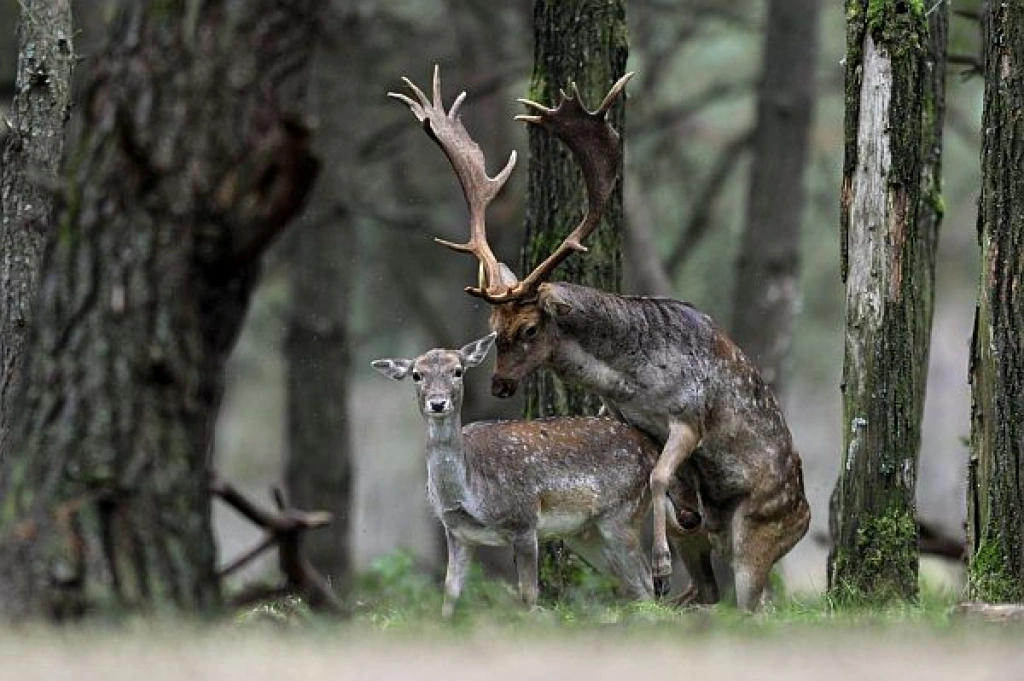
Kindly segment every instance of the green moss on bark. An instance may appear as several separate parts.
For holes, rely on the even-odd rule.
[[[970,597],[989,602],[1018,602],[1024,599],[1024,584],[1017,579],[1009,567],[1010,563],[997,542],[984,542],[972,557],[968,569],[968,590]]]
[[[906,598],[905,583],[917,579],[917,531],[915,519],[904,510],[895,509],[881,516],[867,518],[856,531],[856,551],[852,553],[841,553],[837,559],[837,572],[847,576],[833,590],[834,596],[843,604],[881,604]],[[857,561],[857,566],[845,565],[846,561]]]

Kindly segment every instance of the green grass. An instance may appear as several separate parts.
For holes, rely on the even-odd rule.
[[[952,592],[924,585],[917,603],[898,602],[882,607],[843,605],[819,594],[783,595],[756,614],[748,615],[727,604],[695,609],[681,609],[657,602],[629,602],[616,598],[604,580],[586,582],[564,602],[544,602],[530,611],[520,605],[513,586],[486,578],[477,568],[471,574],[451,622],[442,621],[439,615],[442,597],[439,577],[418,569],[411,558],[399,552],[377,561],[358,581],[354,596],[355,612],[350,625],[371,630],[416,634],[430,631],[458,633],[481,629],[498,629],[533,635],[614,630],[642,636],[654,634],[707,636],[725,634],[755,637],[790,636],[795,629],[802,632],[901,629],[941,634],[956,626],[950,612],[957,598]]]

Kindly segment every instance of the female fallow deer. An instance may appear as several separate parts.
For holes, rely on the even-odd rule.
[[[804,536],[810,519],[799,458],[780,406],[752,363],[711,319],[688,304],[670,299],[616,295],[583,286],[546,282],[557,266],[574,252],[586,250],[582,243],[596,227],[618,178],[622,156],[619,136],[605,116],[632,74],[628,74],[615,83],[595,113],[584,108],[574,85],[555,109],[520,99],[533,113],[515,118],[548,129],[566,144],[581,167],[588,198],[585,216],[558,249],[520,282],[494,255],[486,240],[485,210],[512,172],[515,154],[496,178],[488,177],[481,149],[463,127],[458,114],[465,92],[446,113],[441,97],[438,71],[435,67],[432,100],[406,78],[413,97],[390,93],[409,106],[428,134],[445,152],[459,179],[470,208],[470,239],[464,245],[438,240],[454,250],[473,254],[481,264],[481,284],[466,291],[492,304],[491,326],[497,335],[498,358],[491,391],[498,397],[511,397],[521,379],[541,365],[600,396],[609,412],[647,432],[662,445],[661,455],[649,481],[655,499],[663,498],[675,473],[696,467],[705,525],[715,549],[732,564],[739,607],[750,611],[759,607],[771,567]],[[662,579],[672,571],[663,504],[654,503],[654,576]],[[701,593],[718,596],[710,571],[683,558]]]
[[[426,450],[429,503],[445,529],[448,557],[442,615],[451,616],[465,580],[473,545],[513,546],[521,598],[529,606],[535,605],[538,595],[538,540],[558,536],[596,567],[616,576],[627,594],[638,599],[650,599],[653,594],[650,566],[641,544],[641,532],[651,504],[648,480],[659,449],[647,436],[617,420],[591,417],[479,422],[462,427],[463,373],[483,360],[496,338],[493,333],[458,350],[434,349],[413,359],[379,359],[371,365],[386,376],[400,381],[410,375],[415,385],[417,404],[426,424]],[[675,536],[684,536],[699,523],[699,516],[689,508],[669,511]],[[685,491],[672,498],[686,498]]]

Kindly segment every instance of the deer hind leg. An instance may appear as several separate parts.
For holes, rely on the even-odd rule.
[[[445,531],[448,557],[444,589],[444,596],[442,608],[442,616],[448,618],[452,616],[467,576],[472,555],[472,547],[458,540],[450,530]]]
[[[685,589],[672,599],[675,605],[708,605],[718,602],[720,595],[712,561],[712,545],[707,526],[701,514],[698,496],[698,483],[694,466],[689,462],[679,467],[667,493],[669,502],[666,511],[668,540],[674,557],[684,565],[688,582]]]
[[[519,593],[521,601],[528,607],[532,607],[536,605],[539,596],[538,573],[538,538],[535,530],[530,530],[519,534],[514,538],[512,544],[517,572]]]
[[[607,567],[607,571],[618,580],[624,593],[631,598],[638,600],[651,600],[654,595],[651,568],[641,541],[644,517],[646,512],[646,504],[642,513],[630,512],[627,517],[614,516],[605,519],[597,525],[602,541],[601,547],[603,560]]]
[[[696,430],[684,423],[675,423],[670,426],[668,438],[650,476],[653,507],[652,546],[654,580],[662,580],[671,575],[672,567],[671,555],[668,543],[666,525],[667,492],[677,470],[692,453],[698,442]]]
[[[672,599],[676,605],[710,605],[718,602],[720,598],[719,590],[712,563],[712,547],[706,532],[702,530],[692,530],[683,534],[671,532],[669,538],[674,554],[682,563],[686,570],[689,581],[688,587]]]
[[[793,548],[806,532],[810,521],[810,510],[801,488],[800,494],[771,504],[761,503],[755,506],[749,501],[739,507],[733,519],[732,564],[735,575],[736,594],[738,608],[749,611],[756,611],[761,605],[771,570],[775,563]]]
[[[751,613],[759,610],[762,605],[771,570],[776,561],[790,549],[794,542],[789,539],[785,520],[778,519],[763,521],[738,513],[734,516],[732,566],[734,574],[737,608]]]

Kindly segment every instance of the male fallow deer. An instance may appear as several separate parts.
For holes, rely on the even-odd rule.
[[[655,499],[663,498],[675,472],[692,464],[698,473],[703,520],[713,547],[734,569],[738,607],[757,610],[773,564],[803,538],[810,520],[800,460],[781,409],[752,363],[709,317],[688,304],[671,299],[619,295],[572,284],[547,281],[557,266],[574,252],[587,250],[581,243],[594,230],[617,181],[622,155],[618,134],[606,120],[608,110],[623,91],[631,73],[617,81],[594,113],[584,108],[574,85],[554,109],[520,99],[533,112],[515,118],[548,130],[567,144],[581,168],[588,198],[584,218],[553,253],[520,282],[494,255],[486,239],[485,210],[510,175],[516,154],[494,179],[487,175],[483,154],[458,117],[466,93],[461,93],[446,113],[441,97],[438,71],[435,67],[432,100],[406,78],[413,96],[390,93],[409,106],[428,134],[446,154],[459,179],[469,206],[470,238],[465,244],[437,241],[454,250],[473,254],[481,264],[481,283],[467,292],[492,304],[491,326],[497,335],[498,360],[491,384],[494,396],[511,397],[521,379],[541,365],[599,395],[609,412],[647,432],[663,446],[649,483]],[[662,579],[672,572],[663,504],[654,503],[653,575]],[[717,600],[717,588],[705,557],[697,564],[684,558],[685,565],[702,592]]]
[[[521,600],[532,607],[538,598],[538,540],[558,536],[593,565],[617,577],[627,595],[641,600],[653,597],[652,577],[646,553],[641,546],[641,533],[650,508],[649,476],[658,455],[658,446],[642,432],[614,419],[591,417],[479,422],[462,427],[463,373],[483,360],[495,340],[493,333],[458,350],[433,349],[413,359],[379,359],[371,365],[386,376],[400,381],[410,375],[415,385],[417,404],[426,425],[426,450],[429,504],[445,528],[448,558],[442,615],[451,616],[466,577],[473,545],[513,546]],[[673,538],[687,536],[700,518],[689,508],[669,508]],[[683,490],[672,498],[692,496]]]

